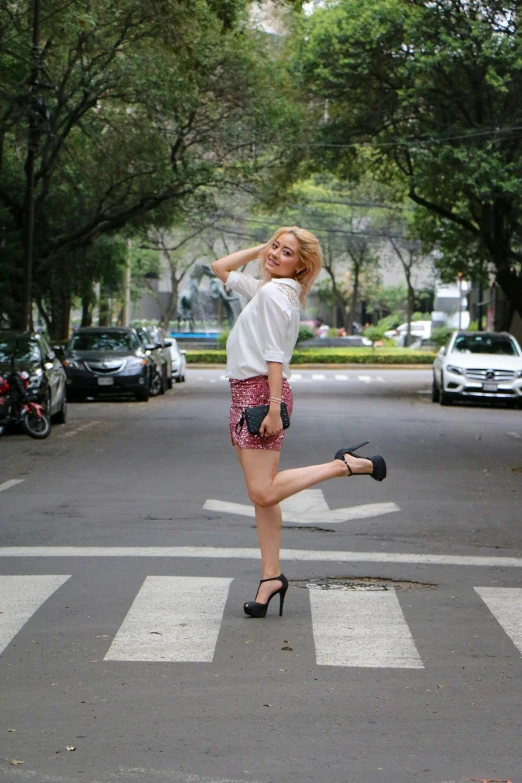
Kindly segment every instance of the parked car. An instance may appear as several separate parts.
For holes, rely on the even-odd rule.
[[[416,339],[430,338],[431,334],[431,321],[411,321],[410,336]],[[396,329],[392,329],[385,332],[385,337],[388,339],[393,339],[397,346],[404,346],[407,334],[407,323],[405,322],[397,327]]]
[[[37,332],[26,332],[7,330],[0,330],[0,376],[8,373],[11,369],[11,357],[15,352],[15,370],[29,372],[30,379],[27,390],[31,397],[41,403],[52,419],[53,423],[62,424],[66,422],[67,405],[66,392],[66,374],[55,352],[43,336]]]
[[[159,328],[151,327],[140,327],[135,328],[144,349],[151,358],[154,365],[150,383],[150,392],[151,396],[156,396],[160,394],[164,394],[166,390],[172,388],[172,364],[170,348],[166,343],[165,337],[163,333]]]
[[[507,333],[465,332],[455,332],[451,337],[447,346],[441,348],[435,359],[433,367],[432,401],[447,405],[458,399],[498,399],[511,402],[522,407],[522,351],[514,337]]]
[[[67,395],[69,400],[79,400],[102,394],[132,394],[140,401],[148,401],[151,377],[154,370],[154,363],[146,353],[134,329],[121,327],[91,327],[77,329],[73,334],[63,355],[63,362],[67,376]]]
[[[186,378],[186,351],[180,348],[175,338],[169,337],[166,343],[169,347],[171,353],[172,371],[172,376],[176,383],[185,382]]]
[[[409,347],[410,350],[431,351],[435,351],[440,347],[440,343],[436,342],[430,338],[417,338]]]

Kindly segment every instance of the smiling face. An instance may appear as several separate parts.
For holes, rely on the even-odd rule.
[[[300,248],[298,240],[293,234],[285,232],[281,234],[271,242],[266,251],[264,268],[272,278],[294,278],[301,261],[300,256]]]

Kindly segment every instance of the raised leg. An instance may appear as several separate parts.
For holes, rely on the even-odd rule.
[[[342,461],[335,459],[330,462],[277,472],[279,461],[279,452],[257,449],[242,449],[240,459],[246,481],[249,497],[256,507],[268,507],[276,505],[285,499],[320,482],[330,479],[347,475],[347,469]],[[352,457],[346,453],[345,458],[354,474],[363,473],[372,473],[374,464],[368,459]]]

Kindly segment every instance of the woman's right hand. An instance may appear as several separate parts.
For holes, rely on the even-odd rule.
[[[259,431],[260,436],[265,437],[271,437],[279,434],[283,429],[283,424],[280,413],[279,411],[269,411],[269,412],[261,424]]]

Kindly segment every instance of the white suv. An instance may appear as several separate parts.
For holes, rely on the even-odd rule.
[[[432,401],[446,405],[459,398],[471,398],[500,399],[522,406],[522,351],[514,337],[507,333],[465,332],[457,332],[452,335],[447,346],[440,349],[433,366]]]

